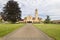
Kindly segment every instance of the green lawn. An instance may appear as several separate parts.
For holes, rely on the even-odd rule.
[[[0,24],[0,37],[2,37],[6,35],[14,30],[15,30],[23,26],[25,24]]]
[[[37,28],[41,30],[47,34],[51,37],[57,39],[55,40],[60,40],[60,24],[35,24],[33,25],[37,27]]]

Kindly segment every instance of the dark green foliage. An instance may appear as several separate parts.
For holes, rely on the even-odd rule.
[[[10,2],[9,0],[5,6],[3,12],[4,10],[4,16],[8,22],[9,21],[10,21],[14,23],[15,22],[19,19],[20,21],[21,17],[21,11],[19,7],[17,2],[13,0],[10,0]]]
[[[47,17],[44,22],[45,23],[50,23],[50,18],[47,14]]]

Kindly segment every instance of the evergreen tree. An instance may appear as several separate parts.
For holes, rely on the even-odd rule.
[[[19,19],[21,20],[21,11],[19,7],[17,2],[13,0],[9,0],[5,6],[3,12],[4,10],[4,15],[8,22],[9,21],[10,21],[14,23]]]
[[[50,23],[50,18],[47,14],[47,17],[44,22],[45,23]]]

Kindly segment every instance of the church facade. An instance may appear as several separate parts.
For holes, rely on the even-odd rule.
[[[31,15],[24,18],[24,22],[29,23],[40,23],[41,22],[41,18],[38,17],[38,10],[36,8],[35,13],[35,17],[32,17]]]

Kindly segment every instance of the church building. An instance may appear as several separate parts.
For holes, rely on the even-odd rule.
[[[35,17],[32,17],[31,15],[24,18],[24,22],[29,23],[40,23],[41,21],[41,17],[40,19],[38,15],[38,11],[39,10],[35,9]]]

